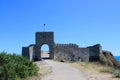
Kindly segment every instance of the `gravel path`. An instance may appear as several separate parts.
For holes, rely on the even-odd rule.
[[[88,80],[84,74],[84,73],[79,71],[78,69],[74,68],[67,64],[66,63],[58,62],[50,60],[45,60],[46,63],[51,67],[52,71],[51,73],[43,77],[42,80]]]

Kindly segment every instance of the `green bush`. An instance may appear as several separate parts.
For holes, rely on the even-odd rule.
[[[4,68],[1,66],[0,67],[0,80],[1,80],[1,79],[3,75]]]
[[[19,55],[11,54],[7,54],[6,52],[2,52],[1,54],[0,52],[0,78],[2,78],[6,80],[18,80],[26,78],[30,76],[37,75],[38,69],[37,65],[36,65],[31,61],[30,61],[27,59]]]
[[[120,70],[118,70],[120,69],[116,70],[112,73],[114,74],[116,78],[120,78]]]

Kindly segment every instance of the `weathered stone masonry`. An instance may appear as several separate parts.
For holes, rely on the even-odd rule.
[[[77,61],[99,61],[99,56],[100,54],[102,49],[101,48],[100,44],[96,44],[96,45],[84,48],[80,48],[78,45],[74,44],[55,44],[54,50],[55,52],[54,51],[55,55],[55,56],[58,60],[65,61],[74,61],[72,62]]]
[[[27,47],[23,47],[22,50],[22,55],[25,57],[29,58],[31,60],[38,61],[41,57],[41,46],[45,44],[46,44],[50,47],[49,48],[50,53],[49,51],[50,57],[48,58],[53,59],[54,59],[54,36],[53,32],[36,32],[36,38],[35,36],[36,41],[35,44],[33,44]]]
[[[55,59],[56,58],[63,61],[99,61],[99,56],[102,51],[102,46],[101,48],[100,44],[95,44],[97,45],[82,48],[80,47],[76,44],[55,44],[54,41],[54,33],[52,32],[36,32],[36,38],[35,38],[36,40],[35,44],[31,44],[30,46],[26,47],[22,47],[22,55],[25,57],[31,59],[29,60],[38,61],[41,57],[41,46],[45,44],[47,44],[49,47],[49,51],[50,57],[48,58],[53,59]]]

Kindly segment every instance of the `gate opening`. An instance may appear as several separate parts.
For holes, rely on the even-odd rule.
[[[47,44],[43,44],[41,47],[41,58],[44,59],[50,59],[49,46]]]

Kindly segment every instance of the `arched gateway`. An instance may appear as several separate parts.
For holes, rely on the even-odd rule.
[[[41,59],[41,49],[42,45],[47,44],[49,47],[49,57],[47,58],[52,59],[54,59],[54,32],[36,32],[36,40],[35,44],[31,44],[30,46],[26,47],[22,47],[22,55],[25,57],[29,58],[31,60],[37,61]]]
[[[50,54],[49,58],[52,59],[54,59],[54,37],[53,32],[36,32],[36,40],[35,49],[36,59],[42,58],[41,57],[41,46],[45,44],[47,44],[49,47],[49,56]]]

